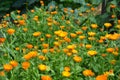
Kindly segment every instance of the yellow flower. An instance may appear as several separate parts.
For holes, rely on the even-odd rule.
[[[9,29],[8,28],[7,33],[10,35],[14,34],[15,30],[13,29]]]
[[[95,29],[99,26],[96,24],[91,24],[91,27]]]
[[[46,58],[47,57],[41,55],[37,57],[41,60],[45,60]]]
[[[47,68],[47,66],[43,64],[39,64],[41,65],[38,65],[39,70],[41,71],[45,71]]]
[[[28,62],[24,62],[22,63],[22,67],[25,71],[26,70],[30,67],[30,63]]]
[[[82,60],[82,58],[78,56],[74,56],[73,59],[75,62],[81,62]]]
[[[14,67],[18,66],[18,62],[14,60],[9,62],[11,63],[10,64]]]
[[[110,23],[104,23],[104,26],[107,28],[111,27],[113,25]]]
[[[37,37],[41,35],[41,32],[35,32],[34,31],[33,36]]]
[[[91,71],[93,70],[89,70],[87,69],[83,71],[83,75],[86,76],[94,76],[94,72]]]
[[[41,75],[41,80],[53,80],[51,79],[53,78],[48,75],[43,75],[42,77]]]
[[[12,65],[10,64],[7,64],[3,65],[3,67],[5,71],[9,71],[13,69]]]
[[[97,34],[94,32],[88,32],[88,35],[91,36],[95,36]]]
[[[110,53],[114,52],[115,49],[113,48],[107,48],[106,51]]]
[[[74,38],[77,36],[75,33],[70,33],[70,35],[73,39]]]
[[[70,75],[70,72],[66,71],[63,71],[62,74],[62,76],[66,77],[70,77],[71,73]]]
[[[87,52],[90,56],[93,56],[97,54],[97,52],[93,50],[91,50]]]
[[[86,38],[84,37],[86,36],[79,36],[79,40],[80,38],[81,40]]]

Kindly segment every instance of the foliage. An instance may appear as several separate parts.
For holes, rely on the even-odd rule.
[[[96,14],[98,5],[101,4],[101,0],[94,2],[97,0],[77,0],[81,2],[79,7],[75,8],[69,6],[65,7],[65,3],[68,2],[68,3],[75,2],[75,4],[80,4],[74,0],[61,0],[59,1],[53,0],[46,6],[43,0],[40,3],[41,7],[36,7],[30,10],[25,14],[21,14],[21,10],[17,10],[13,11],[9,14],[6,14],[0,24],[0,31],[2,34],[0,38],[0,80],[57,80],[102,80],[100,79],[109,80],[119,80],[120,78],[120,50],[120,30],[119,7],[119,0],[112,0],[107,3],[106,8],[106,13],[100,14]],[[29,0],[27,4],[33,4],[36,0],[32,2]],[[18,6],[28,6],[22,3]]]

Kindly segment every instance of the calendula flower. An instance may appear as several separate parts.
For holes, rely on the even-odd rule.
[[[79,39],[83,40],[84,38],[85,40],[85,36],[83,35],[84,36],[79,36]]]
[[[91,50],[87,52],[90,56],[93,56],[97,54],[98,53],[94,50]]]
[[[13,67],[17,67],[18,66],[18,62],[14,60],[12,61],[10,61],[10,63]]]
[[[52,37],[51,34],[47,34],[45,35],[47,38],[51,38]]]
[[[37,37],[41,35],[41,32],[37,31],[39,32],[34,32],[33,35],[35,37]]]
[[[43,64],[39,64],[41,65],[38,65],[38,69],[41,71],[43,71],[47,70],[47,66]]]
[[[98,75],[96,78],[96,80],[108,80],[108,76],[104,75]]]
[[[7,39],[5,38],[0,38],[0,43],[5,43],[3,42]]]
[[[41,60],[46,60],[46,57],[41,55],[37,57]]]
[[[26,20],[19,20],[18,22],[19,24],[24,26],[26,24],[25,21]]]
[[[67,71],[63,71],[62,74],[62,76],[66,77],[70,77],[71,73]]]
[[[92,70],[87,69],[83,71],[83,75],[86,76],[94,76],[94,72],[92,72]]]
[[[33,48],[33,45],[32,44],[28,44],[25,46],[29,49]]]
[[[95,36],[97,34],[94,32],[88,32],[88,35],[91,36]]]
[[[106,51],[110,53],[114,52],[116,50],[113,48],[107,48]]]
[[[0,71],[0,76],[5,76],[5,72],[4,71]]]
[[[110,23],[104,23],[104,26],[107,28],[111,27],[113,25]]]
[[[88,44],[87,44],[84,46],[88,49],[92,48],[92,45]]]
[[[77,35],[74,33],[70,33],[71,38],[75,38]]]
[[[48,75],[43,75],[42,77],[41,75],[41,80],[53,80],[51,79],[53,78]]]
[[[96,24],[91,24],[91,26],[94,30],[95,29],[99,26]]]
[[[10,64],[7,64],[3,65],[3,67],[5,71],[9,71],[13,69],[13,66]]]
[[[48,49],[42,49],[42,51],[44,54],[48,53]]]
[[[9,35],[13,35],[15,31],[15,30],[11,28],[7,30],[7,32]]]
[[[28,62],[24,62],[22,63],[22,67],[25,71],[26,70],[30,67],[30,63]]]
[[[82,58],[78,56],[74,56],[73,59],[75,62],[81,62],[82,60]]]
[[[64,66],[64,71],[68,71],[69,72],[70,71],[70,67],[66,66],[65,68]]]

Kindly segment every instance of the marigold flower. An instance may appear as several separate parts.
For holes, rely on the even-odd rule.
[[[37,57],[41,60],[45,60],[46,58],[47,57],[41,55]]]
[[[9,62],[11,63],[10,64],[14,67],[18,66],[18,62],[14,60]]]
[[[84,30],[87,30],[87,28],[88,27],[84,26],[83,25],[82,30],[86,31]]]
[[[67,37],[64,37],[64,40],[69,43],[70,41],[71,43],[71,39]]]
[[[41,32],[34,32],[33,35],[35,37],[37,37],[41,35]]]
[[[87,52],[90,56],[93,56],[97,54],[97,52],[93,50],[91,50]]]
[[[7,64],[3,65],[3,67],[5,71],[9,71],[13,69],[12,65],[10,64]]]
[[[73,39],[74,38],[77,36],[75,33],[71,33],[70,35]]]
[[[78,56],[74,56],[73,59],[75,62],[81,62],[82,60],[82,58]]]
[[[115,7],[116,9],[116,5],[112,4],[111,3],[110,8],[114,9]]]
[[[53,80],[51,79],[53,78],[48,75],[43,75],[42,77],[41,75],[41,80]]]
[[[78,35],[82,34],[84,32],[80,31],[76,31],[75,33]]]
[[[16,52],[17,51],[21,49],[18,47],[15,48]]]
[[[91,36],[95,36],[97,34],[94,32],[88,32],[88,35]]]
[[[73,54],[70,52],[65,53],[68,55],[66,56],[71,56]]]
[[[108,77],[105,75],[98,75],[96,78],[96,80],[107,80]]]
[[[88,44],[87,44],[84,46],[88,49],[92,48],[92,45]]]
[[[8,28],[7,33],[10,35],[14,34],[15,30],[13,29],[9,29]]]
[[[91,26],[94,30],[95,29],[99,26],[96,24],[91,24]]]
[[[23,28],[23,31],[26,32],[28,31],[28,28]]]
[[[43,48],[48,48],[49,46],[49,44],[44,44],[46,43],[42,44]]]
[[[104,26],[107,28],[111,27],[113,25],[110,23],[104,23]]]
[[[70,77],[71,73],[70,75],[70,72],[66,71],[63,71],[62,74],[62,76],[66,77]]]
[[[51,34],[47,34],[45,35],[47,38],[51,38],[52,37]]]
[[[42,51],[44,54],[48,53],[48,49],[42,49]]]
[[[85,40],[85,36],[79,36],[79,39],[83,40],[84,38]]]
[[[30,67],[30,63],[28,62],[24,62],[22,63],[22,67],[25,71],[26,70]]]
[[[18,22],[19,24],[24,26],[26,24],[25,21],[26,20],[19,20]]]
[[[86,76],[94,76],[94,72],[91,71],[93,70],[89,70],[87,69],[83,71],[83,75]]]
[[[113,48],[107,48],[106,51],[110,53],[114,52],[116,50]]]
[[[65,68],[64,66],[64,71],[68,71],[69,72],[70,71],[70,67],[66,66]]]
[[[5,72],[4,71],[0,71],[0,76],[5,76]]]
[[[47,66],[43,64],[39,64],[41,65],[38,65],[39,70],[42,71],[43,71],[47,70]]]
[[[77,50],[73,49],[72,52],[73,54],[77,54],[79,52]]]
[[[29,49],[33,48],[33,45],[32,44],[28,44],[25,46]]]
[[[0,43],[3,43],[6,39],[7,38],[0,38]]]

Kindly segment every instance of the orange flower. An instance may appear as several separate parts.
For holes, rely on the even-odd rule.
[[[19,24],[24,26],[26,24],[25,21],[26,20],[19,20],[18,22]]]
[[[77,36],[75,33],[71,33],[70,35],[73,39],[74,38]]]
[[[71,73],[70,75],[70,72],[66,71],[63,71],[62,74],[62,76],[66,77],[70,77]]]
[[[0,76],[5,76],[5,75],[4,71],[0,71]]]
[[[106,51],[110,53],[114,52],[115,49],[113,48],[107,48]]]
[[[45,60],[46,58],[47,57],[41,55],[37,57],[41,60]]]
[[[36,16],[32,19],[35,21],[38,21],[38,16]]]
[[[30,52],[22,57],[24,57],[24,59],[28,60],[32,58],[37,56],[38,54],[38,52],[36,51],[32,51]]]
[[[76,31],[75,33],[78,35],[82,34],[84,32],[80,31]]]
[[[79,36],[79,39],[83,40],[84,38],[85,40],[85,36],[83,35],[84,36]]]
[[[66,66],[65,68],[64,66],[64,71],[68,71],[69,72],[70,71],[70,67]]]
[[[42,51],[44,54],[48,53],[48,49],[42,49]]]
[[[98,75],[96,78],[96,80],[107,80],[107,76],[105,75]]]
[[[16,52],[17,51],[21,49],[18,47],[15,48]]]
[[[82,60],[82,58],[78,56],[74,56],[73,59],[75,62],[81,62]]]
[[[41,65],[38,65],[39,70],[42,71],[43,71],[47,70],[47,66],[43,64],[39,64]]]
[[[86,31],[84,30],[87,30],[87,28],[88,27],[84,26],[83,25],[82,30]]]
[[[52,80],[52,78],[48,75],[43,75],[42,77],[41,75],[41,80]]]
[[[25,46],[29,49],[33,48],[33,45],[32,44],[28,44]]]
[[[51,34],[47,34],[45,35],[47,38],[51,38],[52,37]]]
[[[94,76],[94,72],[91,71],[93,70],[89,70],[87,69],[83,71],[83,75],[86,76]]]
[[[71,39],[67,37],[64,37],[64,40],[69,43],[70,41],[71,43]]]
[[[18,66],[18,62],[14,60],[9,62],[11,63],[10,64],[14,67]]]
[[[5,38],[0,38],[0,43],[3,43],[5,40]]]
[[[90,56],[93,56],[97,54],[97,52],[93,50],[91,50],[87,52]]]
[[[104,26],[107,28],[111,27],[113,25],[110,23],[104,23]]]
[[[9,29],[8,28],[7,33],[10,35],[14,34],[15,30],[13,29]]]
[[[111,3],[110,8],[114,9],[115,7],[116,9],[116,5],[112,4]]]
[[[92,48],[92,45],[88,44],[87,43],[85,47],[88,49]]]
[[[35,37],[37,37],[41,35],[41,32],[34,32],[33,35]]]
[[[22,67],[25,71],[26,70],[30,67],[30,63],[28,62],[24,62],[22,63]]]
[[[49,44],[44,44],[46,43],[42,44],[43,48],[48,48],[49,46]]]
[[[94,30],[95,29],[99,26],[96,24],[91,24],[91,26]]]
[[[5,71],[9,71],[13,69],[12,65],[10,64],[7,64],[3,65],[3,67]]]
[[[52,54],[54,52],[54,48],[50,48],[49,50]]]

